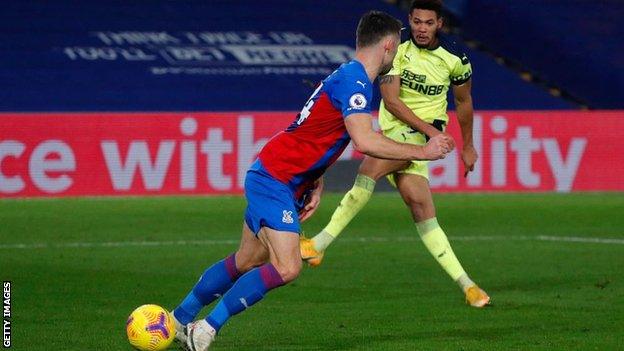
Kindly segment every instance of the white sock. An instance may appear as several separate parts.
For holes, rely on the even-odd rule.
[[[331,243],[335,238],[334,236],[323,230],[312,239],[313,241],[315,250],[320,252],[325,250]]]
[[[470,287],[475,285],[475,283],[469,278],[467,274],[464,274],[460,276],[456,281],[464,292]]]

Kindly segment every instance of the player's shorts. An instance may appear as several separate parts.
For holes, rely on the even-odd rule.
[[[428,140],[424,134],[416,131],[410,127],[405,125],[401,125],[382,132],[387,137],[395,141],[402,143],[407,143],[420,146],[425,145]],[[394,173],[387,176],[388,181],[394,186],[396,187],[396,174],[398,173],[413,174],[421,176],[428,180],[429,178],[429,174],[428,163],[431,161],[423,160],[415,160],[411,162],[409,166],[402,170]],[[441,120],[436,120],[432,125],[443,132],[445,128],[445,122]]]
[[[272,177],[264,168],[259,160],[256,160],[247,172],[245,180],[245,196],[247,200],[247,207],[245,213],[245,222],[256,236],[262,227],[267,227],[279,231],[285,231],[300,234],[300,225],[298,217],[298,202],[295,200],[293,191],[285,184]]]

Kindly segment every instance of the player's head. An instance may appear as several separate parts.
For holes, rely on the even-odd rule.
[[[443,19],[441,15],[442,7],[442,2],[439,0],[413,0],[410,7],[409,18],[409,23],[413,40],[418,47],[430,47],[437,39],[437,32],[443,27]]]
[[[388,14],[380,11],[370,11],[362,16],[357,27],[356,42],[357,49],[374,48],[382,57],[381,61],[380,74],[385,74],[390,71],[394,57],[396,54],[398,46],[400,42],[400,32],[402,28],[402,24],[400,21]]]

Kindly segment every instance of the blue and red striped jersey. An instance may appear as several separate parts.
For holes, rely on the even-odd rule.
[[[301,196],[325,171],[341,154],[351,140],[343,120],[353,113],[371,113],[370,103],[372,99],[372,85],[362,64],[354,59],[341,66],[321,82],[294,121],[287,129],[274,136],[264,147],[260,152],[259,158],[263,166],[270,175],[289,186],[295,193],[296,197]]]

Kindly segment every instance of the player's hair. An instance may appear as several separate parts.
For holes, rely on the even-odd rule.
[[[410,7],[409,13],[412,13],[413,9],[430,10],[435,12],[438,18],[441,17],[442,13],[442,1],[440,0],[413,0]]]
[[[370,11],[362,16],[358,24],[356,35],[356,43],[357,47],[368,47],[376,44],[386,36],[390,34],[396,34],[400,33],[402,26],[402,22],[385,12],[377,11]]]

